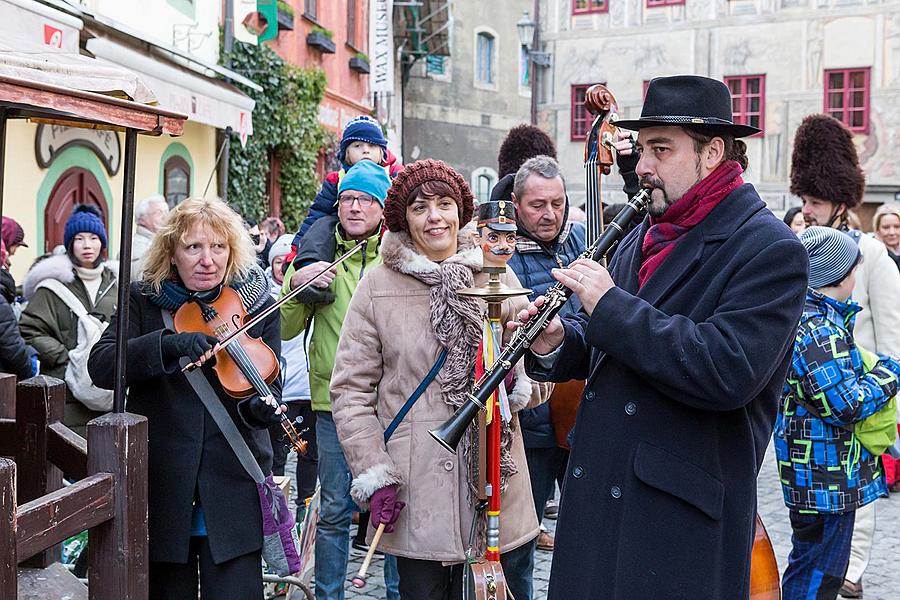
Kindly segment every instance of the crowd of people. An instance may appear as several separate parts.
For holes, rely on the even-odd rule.
[[[548,288],[558,282],[574,292],[502,385],[509,410],[501,428],[499,561],[512,598],[531,600],[535,551],[553,551],[549,598],[736,598],[749,596],[757,476],[772,438],[794,538],[781,585],[785,599],[860,597],[875,530],[875,501],[900,487],[900,463],[889,454],[896,441],[900,337],[900,205],[882,204],[874,214],[871,236],[849,225],[866,187],[849,130],[829,115],[805,118],[794,139],[790,191],[803,201],[778,220],[742,176],[749,164],[743,140],[757,129],[733,123],[729,91],[719,80],[679,75],[650,82],[640,118],[618,122],[617,167],[625,182],[621,202],[646,189],[649,217],[619,224],[623,238],[608,266],[580,257],[589,244],[580,211],[569,204],[566,179],[552,140],[536,126],[517,126],[498,151],[499,179],[488,200],[516,222],[515,248],[502,281],[531,294],[503,302],[504,342],[542,310]],[[458,292],[486,282],[473,191],[454,167],[430,158],[403,165],[389,152],[379,122],[363,115],[348,123],[339,145],[340,170],[330,173],[295,235],[275,216],[257,222],[216,199],[188,198],[172,208],[158,195],[137,204],[129,290],[127,410],[149,418],[150,598],[262,598],[263,523],[257,486],[206,403],[220,402],[262,473],[284,475],[288,450],[282,421],[299,423],[309,447],[296,461],[296,521],[303,522],[315,495],[315,595],[318,600],[344,599],[353,519],[359,519],[354,546],[365,548],[381,525],[386,599],[458,599],[471,586],[468,560],[485,552],[477,425],[452,455],[428,435],[470,400],[487,304]],[[107,225],[99,209],[78,205],[65,224],[63,245],[34,262],[18,291],[8,266],[26,237],[20,224],[4,216],[0,245],[0,368],[21,378],[45,373],[68,383],[64,423],[82,436],[89,420],[111,409],[116,331],[117,263],[109,259]],[[248,333],[272,350],[278,376],[268,377],[234,345],[222,350],[218,337],[178,326],[189,307],[226,325],[219,300],[234,293],[253,324]],[[541,524],[558,488],[561,492],[556,540]],[[246,393],[232,390],[224,371],[233,363],[250,383]],[[415,388],[422,388],[408,413],[403,406]],[[254,318],[289,293],[279,310]],[[181,373],[184,367],[202,375],[203,385]]]

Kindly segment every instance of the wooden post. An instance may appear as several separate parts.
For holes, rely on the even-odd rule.
[[[7,600],[16,600],[17,594],[17,565],[16,542],[16,513],[17,509],[16,494],[16,467],[15,463],[7,459],[0,458],[0,598]]]
[[[16,430],[18,442],[15,457],[18,471],[22,476],[17,485],[17,500],[20,505],[62,488],[62,472],[48,461],[48,425],[62,420],[66,395],[65,384],[57,379],[41,375],[19,383],[17,387]],[[44,568],[61,559],[61,544],[56,544],[22,563],[22,567]]]
[[[15,419],[16,387],[16,383],[17,379],[15,375],[4,373],[0,373],[0,418]]]
[[[146,417],[128,413],[110,413],[97,418],[88,423],[88,474],[111,473],[115,476],[113,519],[91,530],[88,547],[89,557],[89,591],[91,600],[147,600],[149,596],[148,571],[149,567],[147,487],[147,452],[148,426]]]

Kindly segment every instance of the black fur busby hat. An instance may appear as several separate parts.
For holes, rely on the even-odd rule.
[[[539,155],[546,155],[556,159],[556,148],[554,143],[547,133],[533,125],[522,124],[514,127],[509,131],[498,153],[498,174],[500,178],[511,173],[516,173],[521,165],[529,159]]]
[[[790,179],[790,192],[798,196],[809,196],[834,202],[846,204],[848,208],[854,208],[862,202],[865,186],[865,179],[859,161],[852,134],[844,124],[829,115],[815,114],[805,118],[795,133]]]

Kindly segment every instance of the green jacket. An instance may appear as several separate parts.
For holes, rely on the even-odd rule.
[[[35,264],[26,276],[22,286],[28,303],[20,318],[20,328],[23,339],[38,352],[41,374],[63,379],[69,359],[68,351],[77,346],[77,318],[63,301],[52,290],[36,287],[40,282],[49,278],[57,279],[66,285],[91,313],[101,317],[108,322],[114,314],[117,297],[116,274],[108,268],[104,268],[97,297],[91,301],[85,286],[79,278],[75,276],[72,263],[66,254],[47,258]]]
[[[305,304],[293,299],[280,306],[282,339],[288,340],[302,334],[309,326],[313,326],[309,349],[310,391],[313,410],[331,412],[331,404],[329,391],[336,351],[342,324],[352,296],[360,280],[366,271],[380,264],[382,260],[379,253],[380,231],[368,238],[364,252],[357,252],[338,267],[337,274],[329,289],[335,296],[334,302],[327,304]],[[335,227],[334,234],[337,242],[336,251],[329,261],[342,255],[356,245],[355,241],[345,241]],[[283,296],[290,291],[290,281],[296,270],[292,264],[286,272],[281,293]]]

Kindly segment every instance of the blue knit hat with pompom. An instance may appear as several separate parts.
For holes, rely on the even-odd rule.
[[[64,231],[64,246],[70,249],[70,243],[77,234],[82,233],[91,233],[97,235],[101,241],[101,249],[105,249],[108,244],[106,230],[103,221],[102,213],[97,207],[90,205],[76,205],[66,223]]]
[[[348,122],[343,132],[339,148],[338,158],[345,169],[349,169],[350,165],[346,164],[346,151],[350,144],[355,141],[361,141],[380,146],[382,150],[383,158],[386,159],[387,153],[387,141],[384,137],[380,123],[375,119],[366,115],[361,115]]]

